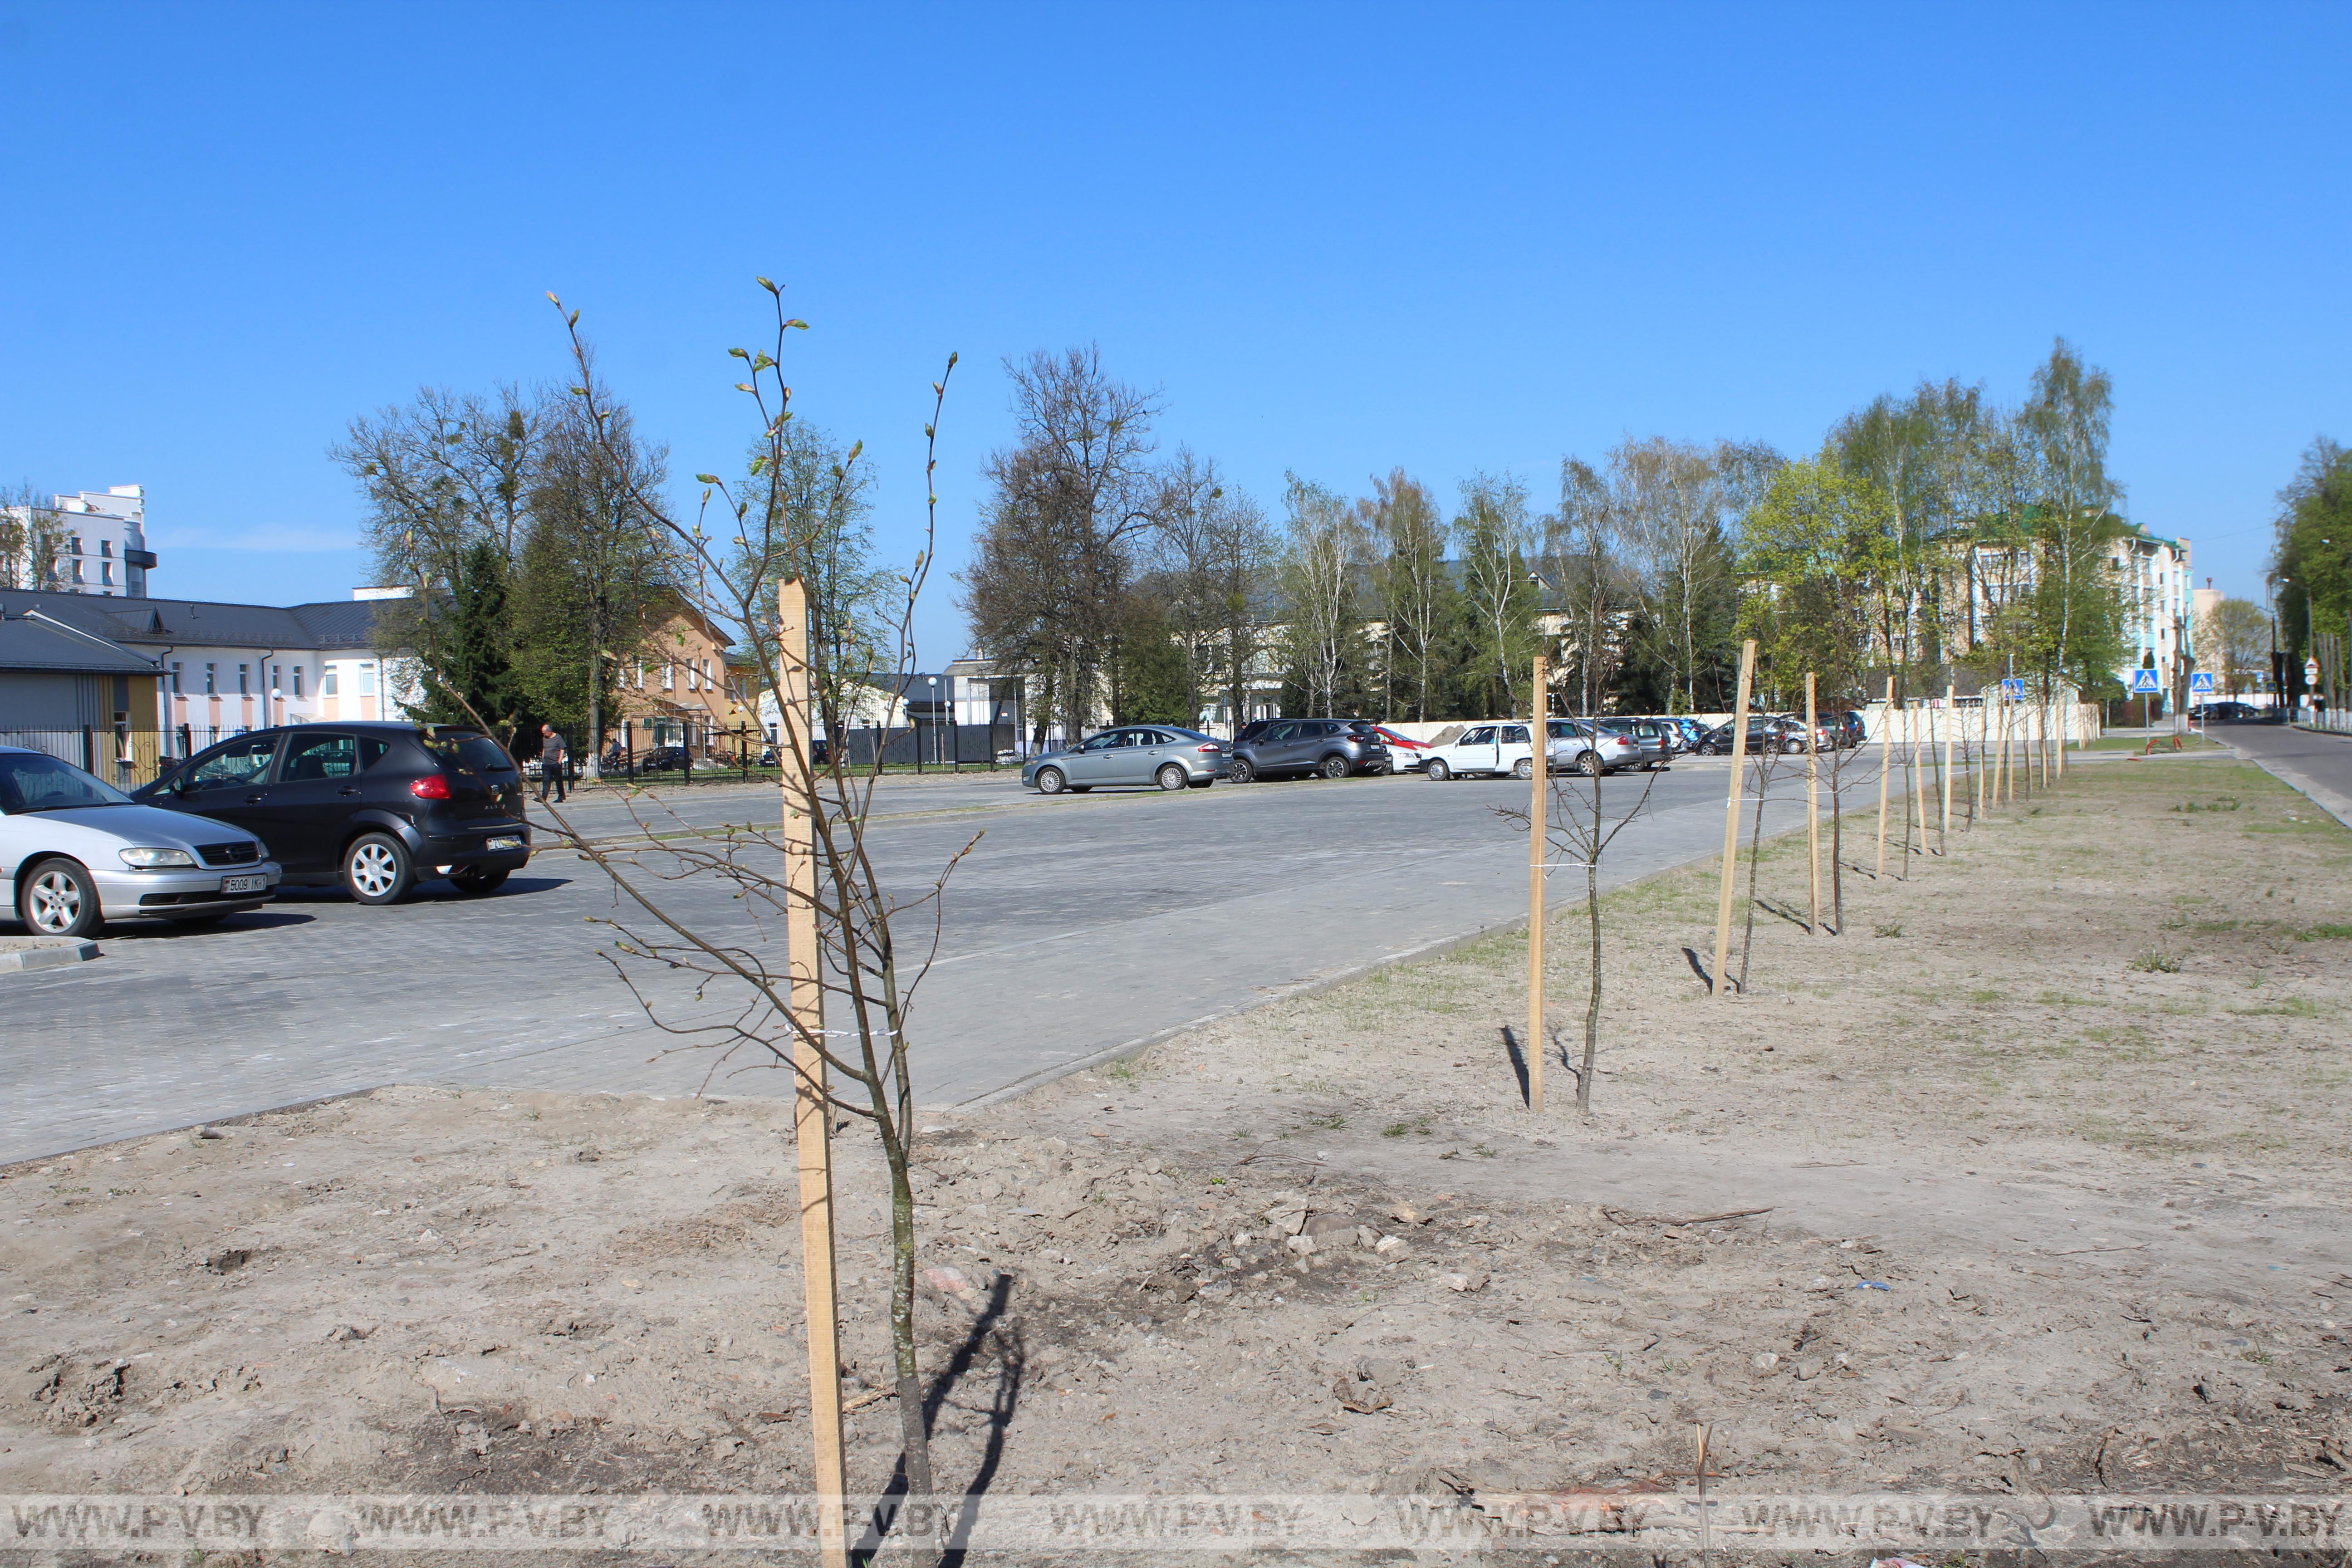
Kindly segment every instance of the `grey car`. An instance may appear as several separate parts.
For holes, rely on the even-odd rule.
[[[1391,752],[1374,724],[1362,720],[1302,719],[1273,721],[1259,733],[1236,744],[1230,764],[1231,777],[1236,784],[1260,778],[1318,775],[1329,779],[1342,779],[1352,773],[1381,774],[1391,771]]]
[[[1067,791],[1081,793],[1103,786],[1155,786],[1171,792],[1191,787],[1208,787],[1225,773],[1227,759],[1223,743],[1200,731],[1167,725],[1131,725],[1102,731],[1075,747],[1045,754],[1028,763],[1023,769],[1022,783],[1049,795]]]
[[[1604,733],[1612,733],[1633,741],[1638,749],[1638,758],[1633,765],[1642,769],[1654,769],[1667,764],[1677,748],[1660,721],[1649,719],[1631,718],[1605,718],[1594,721]]]
[[[282,870],[251,833],[203,816],[140,805],[79,768],[38,751],[0,746],[0,878],[5,878],[17,918],[36,936],[88,937],[109,920],[161,919],[193,925],[262,906],[279,884]]]

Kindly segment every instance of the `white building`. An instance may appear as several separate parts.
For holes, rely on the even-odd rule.
[[[144,487],[126,484],[100,491],[55,495],[53,507],[43,509],[20,504],[5,509],[13,524],[11,569],[0,579],[49,591],[104,596],[142,598],[147,595],[147,574],[157,563],[147,545],[143,531]]]
[[[2159,538],[2136,523],[2117,541],[2109,561],[2125,592],[2125,636],[2129,647],[2126,666],[2116,673],[2127,687],[2133,670],[2144,667],[2150,658],[2168,691],[2174,690],[2183,655],[2193,655],[2195,647],[2195,606],[2189,540]]]
[[[238,732],[278,725],[340,720],[401,720],[421,698],[412,660],[404,659],[377,626],[376,593],[366,598],[281,607],[148,598],[110,602],[90,592],[0,589],[0,608],[19,616],[28,608],[153,661],[159,674],[155,721],[166,756],[184,755]]]

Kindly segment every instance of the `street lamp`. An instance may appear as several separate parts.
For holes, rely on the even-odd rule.
[[[927,677],[929,692],[929,710],[932,716],[934,729],[933,761],[939,760],[936,755],[936,740],[938,725],[938,677],[933,675]]]

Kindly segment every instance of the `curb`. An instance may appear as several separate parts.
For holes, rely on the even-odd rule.
[[[2352,799],[2312,780],[2294,768],[2275,763],[2261,755],[2233,747],[2231,752],[2240,761],[2251,763],[2305,797],[2347,828],[2352,828]]]
[[[39,945],[0,952],[0,973],[37,970],[65,965],[96,959],[102,954],[96,942],[85,940]]]

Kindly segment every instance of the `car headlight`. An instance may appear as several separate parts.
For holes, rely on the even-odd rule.
[[[181,849],[156,847],[128,847],[118,851],[120,859],[128,867],[143,869],[185,868],[193,868],[197,863],[190,854]]]

